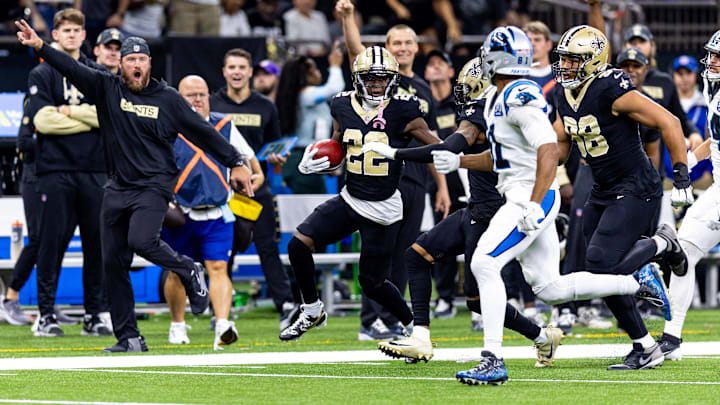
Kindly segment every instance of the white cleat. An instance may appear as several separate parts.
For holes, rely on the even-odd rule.
[[[389,356],[395,358],[401,358],[423,360],[427,363],[433,356],[433,344],[430,342],[423,341],[413,336],[388,342],[378,342],[378,348],[379,350]]]

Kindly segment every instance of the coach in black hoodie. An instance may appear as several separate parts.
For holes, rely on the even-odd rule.
[[[103,260],[111,306],[111,316],[118,343],[104,352],[130,352],[147,351],[147,346],[139,332],[135,318],[133,293],[128,273],[134,252],[163,268],[177,273],[186,288],[193,313],[200,313],[207,308],[209,301],[202,265],[176,253],[158,237],[179,171],[175,162],[174,143],[179,131],[200,148],[208,152],[226,167],[232,168],[230,180],[234,187],[249,195],[253,195],[250,179],[251,173],[236,150],[217,133],[211,125],[195,113],[179,93],[164,82],[150,78],[150,52],[147,44],[142,38],[132,37],[124,41],[121,50],[121,76],[90,68],[79,63],[69,56],[46,45],[25,20],[16,23],[20,30],[17,35],[21,44],[33,47],[46,62],[55,68],[82,92],[95,98],[100,128],[104,143],[109,176],[104,195],[101,220],[101,237]]]

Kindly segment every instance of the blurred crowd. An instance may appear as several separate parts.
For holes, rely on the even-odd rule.
[[[11,34],[15,32],[11,21],[24,16],[40,34],[49,39],[55,12],[64,8],[73,7],[81,10],[86,15],[87,38],[95,38],[104,28],[117,28],[127,35],[136,35],[150,40],[168,35],[195,36],[283,36],[289,42],[302,42],[297,53],[314,55],[327,54],[334,40],[342,36],[341,16],[334,13],[334,0],[57,0],[5,0],[0,7],[0,34]],[[384,35],[388,28],[401,23],[409,25],[420,35],[437,44],[449,44],[448,48],[459,41],[462,35],[486,34],[497,25],[511,24],[521,26],[528,21],[527,15],[529,0],[356,0],[356,19],[362,34]]]

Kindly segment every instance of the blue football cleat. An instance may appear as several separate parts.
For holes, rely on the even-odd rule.
[[[664,318],[669,322],[672,318],[672,312],[670,295],[662,277],[662,274],[655,263],[649,263],[633,274],[634,277],[640,285],[640,288],[636,294],[637,297],[644,299],[650,303],[663,310]]]
[[[481,351],[482,359],[478,365],[469,370],[457,372],[456,377],[459,382],[471,385],[485,384],[498,385],[502,385],[507,382],[508,376],[503,359],[498,359],[491,351]]]

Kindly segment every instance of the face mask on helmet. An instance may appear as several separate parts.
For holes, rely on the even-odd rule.
[[[517,27],[511,26],[495,28],[488,36],[480,50],[479,56],[481,59],[481,64],[483,75],[486,79],[491,80],[496,74],[500,74],[508,76],[525,76],[529,74],[533,56],[533,47],[531,42],[527,35]]]
[[[561,54],[560,53],[558,61],[552,64],[551,68],[556,81],[565,88],[570,89],[574,89],[584,82],[587,77],[585,68],[588,61],[579,55]]]
[[[704,71],[702,73],[702,77],[713,83],[720,80],[720,31],[717,31],[706,44],[704,48],[707,52],[706,56],[700,61],[705,67]]]
[[[354,74],[354,85],[357,92],[362,98],[371,103],[379,103],[381,100],[389,98],[393,95],[397,86],[397,73],[389,72],[358,72]]]

